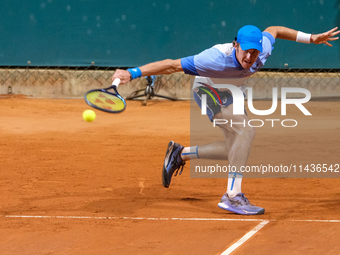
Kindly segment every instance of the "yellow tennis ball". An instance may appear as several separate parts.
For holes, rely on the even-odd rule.
[[[94,111],[92,110],[85,110],[83,113],[83,119],[88,122],[92,122],[96,117],[96,115]]]

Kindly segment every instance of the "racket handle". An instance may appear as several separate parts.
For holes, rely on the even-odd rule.
[[[112,84],[113,85],[117,87],[118,87],[121,81],[121,79],[119,78],[115,78],[115,79]]]

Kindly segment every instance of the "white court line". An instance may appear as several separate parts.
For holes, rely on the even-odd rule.
[[[226,250],[220,255],[228,255],[232,253],[234,251],[256,233],[267,224],[271,221],[268,220],[265,220],[260,223],[254,228],[246,234],[240,239]]]
[[[278,221],[274,219],[269,220],[263,219],[251,219],[229,218],[167,218],[145,217],[130,217],[98,216],[59,216],[37,215],[0,215],[0,218],[31,218],[54,219],[83,219],[106,220],[138,220],[173,221],[247,221],[252,222],[261,221],[259,222],[268,221]],[[309,222],[330,223],[340,223],[340,220],[281,220],[288,222]]]
[[[240,239],[221,254],[222,255],[229,255],[245,242],[252,236],[260,230],[260,229],[271,221],[276,221],[275,219],[271,220],[257,219],[249,219],[227,218],[163,218],[141,217],[127,217],[97,216],[66,216],[30,215],[0,215],[0,218],[22,218],[45,219],[73,219],[104,220],[144,220],[149,221],[147,220],[158,221],[237,221],[252,222],[256,222],[260,221],[260,223]],[[340,220],[282,220],[288,222],[307,222],[330,223],[340,223]]]
[[[295,222],[316,222],[331,223],[340,223],[340,220],[288,220],[286,221]]]

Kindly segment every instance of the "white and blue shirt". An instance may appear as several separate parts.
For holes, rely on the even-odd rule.
[[[184,73],[192,75],[213,78],[227,78],[233,81],[227,83],[240,87],[245,83],[243,82],[260,69],[265,63],[267,59],[271,54],[275,42],[275,38],[268,32],[263,32],[262,52],[259,55],[257,59],[250,69],[244,69],[236,59],[235,50],[232,43],[220,44],[214,46],[196,55],[187,57],[181,59],[181,63]]]

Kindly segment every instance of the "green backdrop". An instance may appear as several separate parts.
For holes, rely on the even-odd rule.
[[[101,0],[53,0],[35,1],[3,0],[0,12],[0,66],[25,66],[29,60],[33,66],[90,66],[92,61],[98,66],[126,67],[139,66],[154,61],[170,58],[174,59],[196,54],[218,43],[231,42],[242,25],[253,24],[264,30],[267,26],[280,25],[311,33],[320,33],[340,25],[340,0],[308,0],[304,1],[294,0],[277,1],[265,0],[238,0],[210,1],[198,0],[194,1],[172,0],[163,1],[149,0],[138,1],[134,0],[117,1]],[[340,45],[337,41],[332,48],[322,45],[308,45],[277,39],[273,53],[266,63],[266,68],[283,68],[286,62],[290,68],[340,68]]]

